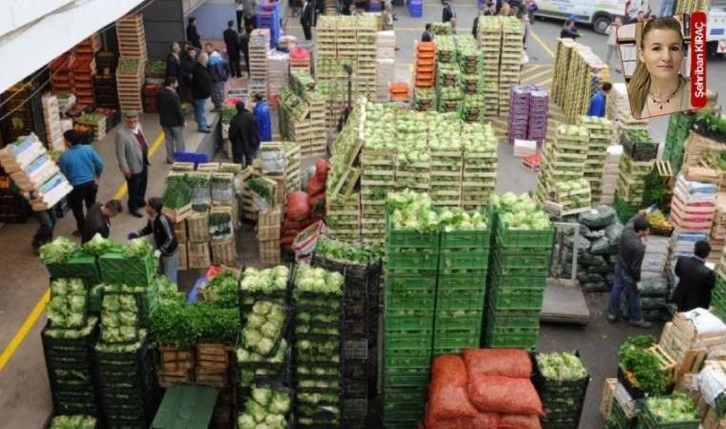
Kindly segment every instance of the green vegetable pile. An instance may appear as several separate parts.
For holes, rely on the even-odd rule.
[[[391,215],[392,222],[395,229],[411,230],[421,233],[429,233],[437,231],[439,226],[437,213],[433,209],[432,200],[428,194],[419,193],[409,190],[405,190],[399,193],[389,193],[387,198],[386,205]]]
[[[184,174],[170,174],[166,180],[166,187],[162,196],[163,206],[172,209],[179,209],[191,203],[191,188],[188,182],[188,176]]]
[[[85,243],[84,243],[82,247],[83,251],[91,255],[100,256],[110,251],[115,245],[114,241],[102,237],[101,234],[97,233],[93,237],[92,239]]]
[[[252,267],[248,268],[243,272],[242,279],[240,283],[240,288],[244,294],[274,294],[278,292],[283,292],[287,290],[290,273],[289,267],[283,266],[276,266],[276,267],[260,270]]]
[[[246,182],[247,186],[250,190],[258,195],[264,199],[270,204],[274,204],[274,190],[270,183],[261,178],[255,177],[250,179]]]
[[[128,294],[105,294],[103,298],[101,318],[102,328],[102,341],[105,343],[121,343],[128,344],[138,341],[138,312],[139,310],[135,296]]]
[[[537,363],[540,370],[545,378],[550,380],[565,381],[574,381],[584,379],[588,377],[587,371],[581,359],[573,353],[569,352],[558,353],[538,353],[536,356]]]
[[[130,240],[124,247],[124,258],[143,258],[149,256],[153,250],[153,247],[146,237],[140,237],[135,239]]]
[[[511,229],[530,230],[542,230],[551,228],[552,225],[546,213],[540,209],[528,194],[515,195],[514,193],[508,192],[501,195],[492,195],[491,201],[501,220],[507,228]]]
[[[479,212],[468,213],[462,209],[456,208],[449,208],[441,211],[439,215],[439,221],[442,228],[445,232],[462,231],[468,231],[483,230],[487,228],[487,224],[485,216]]]
[[[65,328],[52,328],[44,331],[44,335],[45,335],[51,338],[58,339],[74,340],[89,336],[93,331],[98,321],[98,317],[89,317],[86,322],[85,325],[79,328],[73,328],[69,329]]]
[[[41,261],[45,264],[56,264],[65,262],[73,253],[80,249],[78,245],[65,237],[59,236],[51,242],[40,247],[40,255]]]
[[[205,302],[187,303],[182,299],[172,299],[159,302],[152,310],[150,320],[156,343],[162,345],[185,349],[192,347],[200,340],[211,342],[229,342],[235,339],[239,331],[240,324],[238,308],[219,308],[215,303]]]
[[[296,273],[294,294],[297,303],[302,297],[303,293],[331,295],[338,296],[342,296],[342,288],[344,281],[342,274],[335,272],[327,271],[321,268],[314,268],[307,265],[298,265]],[[309,304],[316,305],[322,303],[323,307],[330,305],[323,300],[317,299]]]
[[[243,347],[238,347],[236,351],[240,374],[240,384],[243,386],[249,386],[257,379],[273,379],[277,376],[281,375],[285,372],[286,359],[289,349],[289,343],[283,338],[273,356],[266,357],[254,352],[250,351]]]
[[[238,280],[235,273],[230,270],[224,270],[216,275],[207,283],[199,289],[199,300],[217,304],[218,308],[235,308],[239,305],[238,294]]]
[[[246,401],[244,405],[245,411],[238,416],[238,429],[285,429],[289,426],[286,417],[290,411],[292,402],[290,393],[285,390],[272,387],[254,386],[251,391],[251,395]]]
[[[375,259],[377,254],[376,247],[368,244],[348,242],[334,239],[327,236],[321,236],[316,243],[315,251],[317,256],[347,264],[364,265],[368,264],[370,260]]]
[[[206,212],[211,206],[212,201],[210,184],[211,174],[202,172],[189,173],[187,181],[191,189],[191,203],[194,210],[198,212]]]
[[[647,411],[645,419],[653,418],[659,423],[698,422],[701,418],[692,401],[687,394],[680,392],[674,392],[670,397],[650,397],[646,399],[645,404]]]
[[[634,387],[638,387],[646,393],[652,395],[659,395],[664,394],[670,382],[670,378],[668,374],[661,369],[661,363],[657,356],[651,351],[647,349],[657,343],[654,336],[650,335],[641,335],[628,338],[621,347],[618,354],[618,361],[622,371],[626,373],[626,376]]]
[[[52,323],[52,328],[77,329],[83,328],[86,323],[86,309],[87,303],[85,287],[81,279],[67,279],[63,278],[54,280],[50,285],[51,293],[51,299],[48,305],[47,312],[47,317]]]
[[[232,216],[230,212],[222,212],[212,211],[209,216],[209,223],[210,235],[213,240],[223,240],[233,236],[233,225]]]
[[[248,315],[246,323],[242,331],[242,339],[244,348],[263,356],[268,356],[274,353],[282,338],[287,316],[286,309],[280,305],[272,302],[261,300],[257,300],[252,307],[252,313]]]
[[[73,415],[61,415],[53,418],[50,425],[50,429],[96,429],[97,419],[91,416]]]

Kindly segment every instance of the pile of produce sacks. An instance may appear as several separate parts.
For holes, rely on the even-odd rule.
[[[311,225],[324,217],[325,196],[327,177],[329,166],[328,161],[320,159],[316,162],[315,171],[308,180],[308,192],[296,191],[288,193],[286,197],[286,205],[285,218],[282,226],[281,245],[287,250],[291,250],[291,247],[297,236],[301,232]]]
[[[599,206],[565,221],[580,224],[579,238],[575,244],[574,232],[564,239],[565,248],[563,255],[561,267],[563,276],[568,278],[572,275],[573,249],[577,250],[577,278],[585,292],[607,292],[612,288],[614,277],[614,268],[617,258],[620,240],[624,227],[618,220],[616,210],[609,206]]]

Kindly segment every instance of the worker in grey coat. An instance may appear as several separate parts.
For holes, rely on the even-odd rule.
[[[128,111],[124,112],[125,125],[118,130],[115,140],[116,153],[120,170],[126,179],[128,191],[128,207],[131,214],[138,218],[144,217],[138,210],[146,205],[145,199],[148,177],[149,155],[149,146],[139,124],[137,111]]]

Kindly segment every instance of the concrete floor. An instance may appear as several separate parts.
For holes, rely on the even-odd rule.
[[[45,322],[41,301],[48,288],[47,271],[32,253],[30,239],[37,225],[34,219],[23,225],[0,225],[0,245],[3,250],[3,279],[0,283],[0,397],[0,429],[30,429],[42,427],[52,410],[40,339],[40,331]],[[615,375],[617,349],[625,337],[644,332],[621,324],[611,325],[604,321],[606,295],[590,294],[585,296],[591,315],[591,322],[585,327],[543,324],[540,339],[540,349],[546,351],[579,349],[593,378],[588,393],[580,427],[589,429],[604,427],[598,409],[603,379]],[[549,88],[556,40],[560,30],[561,23],[537,21],[527,44],[530,63],[524,70],[523,82]],[[426,0],[423,18],[409,18],[405,7],[395,8],[399,19],[395,24],[398,42],[396,80],[408,81],[413,53],[413,40],[419,38],[425,23],[441,20],[441,4],[435,0]],[[499,150],[499,171],[497,191],[525,192],[534,189],[537,176],[524,170],[513,156],[510,145],[502,143]],[[94,145],[107,162],[107,168],[99,193],[99,200],[104,201],[117,194],[123,181],[117,169],[113,152],[113,132],[108,137]],[[168,168],[164,162],[163,142],[151,159],[149,195],[160,195]],[[469,33],[476,11],[475,0],[457,1],[455,6],[458,13],[460,33]],[[112,238],[123,241],[127,233],[140,227],[144,221],[123,214],[113,221]],[[709,62],[710,89],[723,93],[726,89],[726,81],[716,81],[713,77],[726,75],[726,63],[722,58]],[[580,42],[592,46],[595,52],[604,58],[606,37],[583,28]],[[142,122],[148,140],[156,141],[161,132],[155,115],[143,115]],[[667,119],[651,121],[651,133],[660,141],[665,137]],[[72,216],[68,215],[56,226],[56,234],[70,237],[73,227]],[[242,257],[245,262],[253,261],[257,253],[252,239],[242,244]],[[287,32],[301,37],[302,33],[298,18],[289,18]],[[506,128],[506,117],[492,121],[501,136]],[[180,282],[190,282],[199,276],[199,272],[184,273]],[[252,226],[244,225],[241,233],[251,236]],[[658,335],[661,327],[655,327],[648,332]],[[189,141],[195,137],[199,139],[192,126]]]

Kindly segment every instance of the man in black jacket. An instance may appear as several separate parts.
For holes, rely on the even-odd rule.
[[[175,42],[172,43],[170,52],[167,58],[166,65],[166,72],[165,77],[175,77],[180,83],[183,77],[183,73],[180,56],[181,50],[179,43]]]
[[[197,32],[196,21],[196,17],[189,17],[188,20],[188,25],[186,30],[186,34],[187,40],[191,45],[197,49],[202,49],[201,40],[201,35]]]
[[[313,5],[307,0],[303,0],[303,5],[300,17],[300,21],[304,32],[305,40],[308,41],[312,40],[312,35],[311,28],[313,24],[314,18],[314,12]]]
[[[165,84],[165,88],[158,92],[156,96],[156,106],[159,116],[161,125],[165,136],[165,140],[167,164],[172,164],[174,161],[174,154],[177,152],[185,152],[185,144],[183,134],[183,129],[186,123],[182,109],[180,99],[177,93],[178,82],[175,77],[167,77]]]
[[[643,241],[649,233],[649,224],[645,216],[645,211],[640,211],[624,227],[619,246],[619,251],[615,268],[615,276],[613,288],[611,292],[607,319],[612,323],[616,322],[620,311],[620,297],[624,289],[626,295],[629,323],[633,326],[645,328],[651,327],[651,323],[643,320],[638,285],[641,279],[641,270],[646,248]]]
[[[240,36],[238,32],[234,30],[234,22],[230,20],[228,23],[228,28],[224,31],[223,36],[227,52],[232,75],[241,78],[240,55],[241,46],[240,45]]]
[[[182,102],[188,103],[192,103],[193,101],[191,90],[193,79],[194,68],[196,63],[197,51],[190,45],[186,45],[184,54],[181,59],[182,77],[179,81],[179,92]]]
[[[679,283],[674,292],[672,300],[676,303],[678,312],[684,312],[699,308],[707,309],[710,307],[712,291],[715,285],[716,277],[714,271],[705,265],[705,259],[710,255],[711,247],[707,241],[702,240],[695,243],[694,256],[678,258],[675,269],[675,273],[679,278]]]
[[[212,93],[213,82],[211,74],[207,66],[209,59],[207,52],[203,52],[198,55],[198,59],[194,66],[192,84],[192,92],[196,122],[198,126],[198,131],[204,133],[210,133],[211,129],[207,123],[206,112],[206,104]]]
[[[456,17],[456,14],[451,5],[449,1],[445,1],[444,4],[444,8],[442,14],[442,21],[443,23],[450,22],[452,18]]]
[[[89,208],[88,211],[82,234],[81,245],[91,240],[96,234],[100,234],[104,238],[109,238],[110,233],[111,219],[123,212],[123,207],[119,200],[110,200],[104,204],[96,203]]]
[[[154,256],[160,260],[159,269],[171,282],[177,283],[177,275],[179,259],[178,242],[171,222],[167,216],[161,213],[163,205],[162,199],[158,197],[154,197],[149,200],[145,210],[149,219],[146,227],[139,231],[128,234],[128,239],[133,239],[153,234],[153,242],[155,249]]]
[[[245,29],[245,31],[240,37],[240,44],[242,52],[244,56],[245,62],[245,68],[249,77],[250,73],[249,50],[249,40],[250,34],[254,28],[250,27]]]
[[[428,22],[425,26],[425,30],[422,34],[421,38],[421,42],[431,42],[433,39],[432,28],[432,24]]]
[[[236,105],[237,113],[230,123],[230,127],[228,133],[232,149],[234,163],[243,164],[243,158],[246,165],[251,164],[259,148],[260,140],[258,135],[255,117],[251,112],[247,110],[244,101],[238,101]]]

